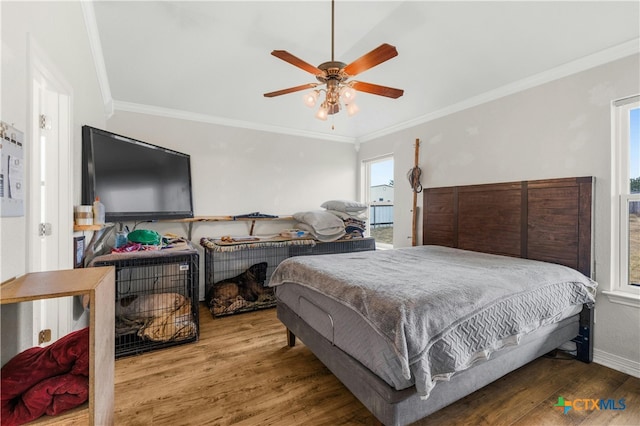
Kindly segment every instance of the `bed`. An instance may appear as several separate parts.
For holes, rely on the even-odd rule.
[[[384,425],[404,425],[414,422],[492,382],[506,374],[570,341],[574,344],[576,359],[590,363],[592,356],[591,325],[596,282],[591,280],[593,177],[580,177],[426,189],[423,198],[423,246],[387,251],[291,258],[281,263],[272,276],[269,285],[275,287],[278,317],[287,328],[289,346],[293,346],[297,336],[371,412]]]

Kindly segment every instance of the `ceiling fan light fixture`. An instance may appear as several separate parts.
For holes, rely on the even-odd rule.
[[[328,111],[328,114],[331,115],[335,114],[339,112],[341,108],[339,102],[335,102],[337,103],[329,103],[327,107]]]
[[[340,97],[343,102],[347,105],[351,103],[355,98],[357,92],[351,87],[347,85],[344,85],[340,90]]]
[[[327,105],[326,102],[323,102],[320,107],[317,111],[315,117],[320,120],[325,121],[327,120],[329,114],[329,110]]]
[[[317,100],[319,96],[319,90],[315,90],[311,92],[309,92],[304,94],[303,98],[305,105],[311,108],[315,107]]]
[[[393,46],[385,43],[348,64],[334,60],[334,37],[335,33],[334,22],[334,6],[335,0],[331,0],[331,60],[322,63],[316,67],[284,50],[272,50],[272,55],[315,76],[318,83],[308,83],[264,94],[265,97],[273,97],[309,89],[315,89],[302,97],[307,107],[314,107],[317,103],[321,92],[325,92],[325,98],[315,115],[319,120],[327,120],[328,116],[339,112],[344,106],[350,117],[359,112],[359,107],[353,103],[358,91],[395,99],[403,95],[404,90],[358,81],[348,81],[349,79],[398,55],[397,49]],[[319,86],[324,87],[315,90]]]
[[[351,117],[359,112],[359,107],[354,103],[349,103],[351,104],[346,105],[347,114]]]

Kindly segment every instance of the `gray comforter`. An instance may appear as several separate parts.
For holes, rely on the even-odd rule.
[[[517,344],[520,337],[544,325],[557,321],[568,306],[594,302],[596,283],[575,270],[555,264],[473,252],[437,246],[420,246],[401,249],[348,254],[296,257],[287,259],[278,266],[269,281],[270,286],[291,282],[314,289],[358,312],[370,325],[394,347],[405,378],[414,381],[419,394],[426,399],[437,380],[448,380],[452,375],[469,367],[475,360],[488,357],[490,353],[507,345]]]

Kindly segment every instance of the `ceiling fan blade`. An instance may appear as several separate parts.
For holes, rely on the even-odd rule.
[[[286,51],[282,50],[274,50],[270,53],[274,56],[287,62],[308,72],[314,75],[323,74],[323,71],[316,67],[300,59]]]
[[[373,50],[357,59],[349,64],[344,68],[344,72],[350,76],[354,76],[363,72],[392,58],[398,55],[396,47],[385,43]]]
[[[289,88],[276,91],[267,93],[264,94],[265,97],[274,97],[286,94],[303,90],[307,89],[311,89],[317,86],[319,84],[315,83],[309,83],[307,84],[301,85]]]
[[[374,84],[356,81],[353,81],[351,84],[352,88],[358,91],[364,92],[387,97],[396,99],[403,95],[404,91],[402,89],[398,89]]]

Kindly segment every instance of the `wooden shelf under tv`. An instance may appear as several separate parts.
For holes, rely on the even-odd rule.
[[[184,223],[188,225],[188,239],[192,240],[192,231],[194,223],[211,222],[251,222],[249,233],[249,235],[253,235],[255,225],[256,221],[293,221],[294,219],[291,215],[286,216],[268,217],[254,217],[256,218],[248,217],[226,216],[199,216],[191,218],[168,220],[164,220],[160,222],[173,222]]]
[[[183,223],[188,225],[188,239],[191,241],[193,225],[194,223],[211,222],[251,222],[249,235],[253,235],[253,233],[256,221],[293,221],[294,219],[291,215],[285,215],[287,216],[267,217],[259,217],[253,218],[249,217],[223,216],[197,216],[192,218],[160,220],[159,222]],[[109,226],[115,225],[111,223],[95,225],[74,225],[73,231],[77,232],[97,231]]]
[[[103,267],[30,273],[1,284],[0,301],[1,305],[45,299],[72,296],[89,296],[90,327],[88,424],[93,425],[113,425],[114,407],[114,358],[115,324],[113,319],[115,314],[115,268],[111,266]],[[54,420],[59,417],[43,418],[38,421]]]
[[[96,231],[103,229],[106,225],[105,224],[91,225],[75,225],[75,223],[73,229],[75,232]]]
[[[260,221],[289,220],[294,220],[292,216],[288,216],[266,217],[254,217],[256,218],[248,217],[226,216],[199,216],[191,218],[178,219],[166,220],[166,222],[182,222],[186,223],[201,222],[230,221],[253,221],[251,222]]]

